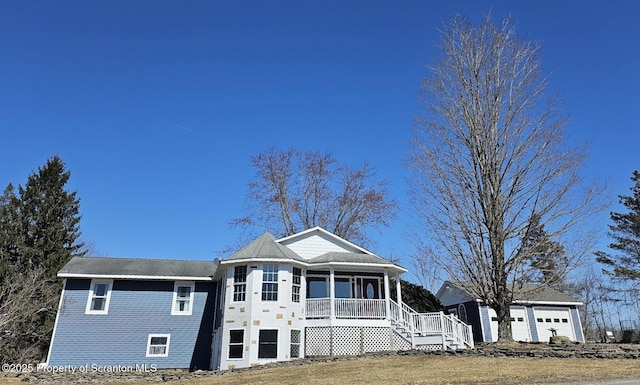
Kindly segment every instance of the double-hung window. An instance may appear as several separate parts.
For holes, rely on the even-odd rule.
[[[292,302],[300,302],[301,277],[301,269],[299,268],[293,267],[292,274]]]
[[[262,300],[265,301],[278,301],[278,274],[279,266],[272,264],[265,264],[263,267]]]
[[[176,282],[174,286],[173,301],[171,315],[191,315],[192,313],[194,290],[195,292],[195,286],[193,282]]]
[[[85,312],[87,314],[108,314],[108,311],[113,281],[111,280],[92,280]]]
[[[228,358],[233,359],[239,359],[243,358],[244,344],[244,329],[239,329],[237,330],[230,330],[229,338],[229,347]]]
[[[233,302],[241,302],[246,300],[246,287],[247,269],[247,265],[241,266],[235,266],[234,270],[233,293]]]
[[[258,358],[277,358],[278,330],[260,330],[259,335],[259,339]]]
[[[147,348],[146,357],[168,357],[169,351],[170,334],[149,334]]]

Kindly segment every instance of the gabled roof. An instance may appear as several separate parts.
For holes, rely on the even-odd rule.
[[[575,305],[582,305],[582,302],[570,296],[550,287],[537,284],[528,284],[528,283],[514,288],[514,303],[527,304],[552,304]],[[449,285],[463,292],[471,298],[475,298],[469,289],[469,284],[465,282],[445,281],[435,297],[441,298],[444,289]],[[475,300],[481,300],[477,298]]]
[[[221,263],[232,261],[263,259],[271,259],[292,260],[304,262],[305,260],[286,247],[276,242],[276,238],[271,233],[266,233],[250,243]]]
[[[211,281],[217,269],[217,264],[211,261],[197,261],[154,259],[87,257],[74,257],[58,272],[58,276],[64,278],[95,278],[128,279],[175,280]]]
[[[366,266],[380,268],[380,267],[389,268],[400,273],[408,271],[407,270],[395,264],[364,249],[350,243],[332,234],[321,228],[317,227],[291,236],[280,239],[276,239],[272,234],[266,233],[249,244],[225,260],[220,264],[230,264],[242,262],[248,262],[269,260],[282,261],[294,261],[309,268],[320,267],[331,265],[340,265],[344,267],[350,265],[355,266]],[[310,259],[306,259],[302,257],[285,245],[281,244],[283,240],[290,240],[299,239],[299,235],[307,236],[312,233],[318,231],[326,235],[337,241],[349,246],[349,248],[357,252],[328,252]]]
[[[316,227],[310,228],[306,230],[277,240],[278,243],[285,245],[294,242],[298,239],[307,237],[313,233],[320,233],[326,237],[331,239],[337,243],[356,250],[359,252],[367,254],[374,254],[369,251],[338,236],[328,231],[321,227],[317,226]]]

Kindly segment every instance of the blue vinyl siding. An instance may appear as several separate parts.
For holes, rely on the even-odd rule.
[[[191,316],[171,315],[174,285],[174,281],[136,281],[114,280],[107,315],[86,315],[85,311],[91,279],[68,279],[64,290],[64,294],[51,349],[49,365],[65,365],[80,366],[96,364],[101,365],[154,365],[158,368],[189,368],[192,362],[197,338],[203,319],[208,294],[213,295],[213,284],[197,284],[193,300],[193,312]],[[169,357],[146,357],[148,334],[170,334]]]

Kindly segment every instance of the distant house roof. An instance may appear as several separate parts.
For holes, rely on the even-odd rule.
[[[115,258],[93,257],[74,257],[58,272],[58,276],[64,278],[100,278],[168,280],[193,280],[206,281],[211,280],[217,269],[217,264],[211,261],[198,261],[154,259]]]
[[[514,288],[514,303],[547,304],[556,304],[581,305],[582,302],[566,294],[547,286],[536,284],[523,284]],[[471,298],[475,298],[474,297],[468,287],[470,285],[465,282],[460,282],[446,281],[438,292],[438,296],[447,285],[452,285],[464,292]]]

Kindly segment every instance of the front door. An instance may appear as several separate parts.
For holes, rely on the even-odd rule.
[[[371,279],[372,278],[362,278],[362,298],[367,299],[380,299],[379,279],[375,278]]]

